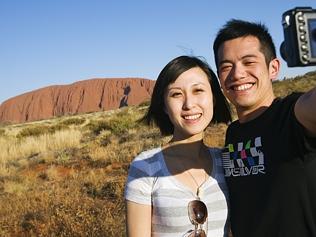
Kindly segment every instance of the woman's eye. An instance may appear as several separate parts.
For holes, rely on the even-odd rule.
[[[204,91],[202,88],[198,88],[194,90],[196,93],[200,93]]]
[[[181,93],[179,92],[173,92],[175,93],[171,93],[171,97],[177,97],[181,96]]]

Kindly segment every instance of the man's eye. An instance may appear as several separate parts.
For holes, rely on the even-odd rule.
[[[244,64],[248,66],[255,64],[255,62],[253,61],[246,61]]]
[[[224,65],[220,67],[220,71],[225,72],[225,71],[229,71],[231,68],[231,66],[229,65]]]

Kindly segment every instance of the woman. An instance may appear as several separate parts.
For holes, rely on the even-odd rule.
[[[223,122],[227,123],[231,121],[231,117],[228,105],[222,93],[216,76],[206,63],[195,57],[181,56],[174,59],[166,65],[159,75],[154,88],[150,106],[144,118],[148,125],[153,122],[158,126],[162,135],[172,135],[170,142],[162,147],[143,152],[135,158],[130,167],[125,193],[127,212],[127,232],[129,237],[170,236],[227,236],[228,209],[227,204],[227,192],[221,164],[221,155],[219,149],[206,147],[203,143],[203,135],[206,128],[211,122]]]

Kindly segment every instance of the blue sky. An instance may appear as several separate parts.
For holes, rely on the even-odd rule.
[[[222,0],[218,1],[206,0],[146,0],[45,0],[0,0],[0,103],[11,97],[33,90],[51,85],[69,84],[80,80],[109,77],[141,77],[155,80],[163,66],[173,58],[183,54],[188,55],[202,56],[215,69],[213,58],[212,43],[218,29],[229,19],[236,18],[261,22],[267,25],[274,40],[279,54],[279,47],[283,39],[283,31],[281,23],[281,16],[283,12],[297,6],[309,6],[316,9],[316,0],[267,0],[263,1],[245,0]],[[279,78],[290,77],[312,71],[316,67],[288,68],[282,59],[282,66]]]

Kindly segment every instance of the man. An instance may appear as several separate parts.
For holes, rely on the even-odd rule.
[[[232,233],[234,237],[256,237],[260,236],[271,237],[278,236],[287,237],[316,236],[316,87],[304,94],[300,93],[294,93],[282,99],[274,97],[272,81],[277,78],[280,67],[280,62],[276,57],[275,47],[271,37],[265,25],[238,20],[230,20],[217,34],[213,47],[218,74],[224,94],[236,108],[238,119],[229,126],[226,135],[226,147],[223,154],[223,164],[230,195]]]

